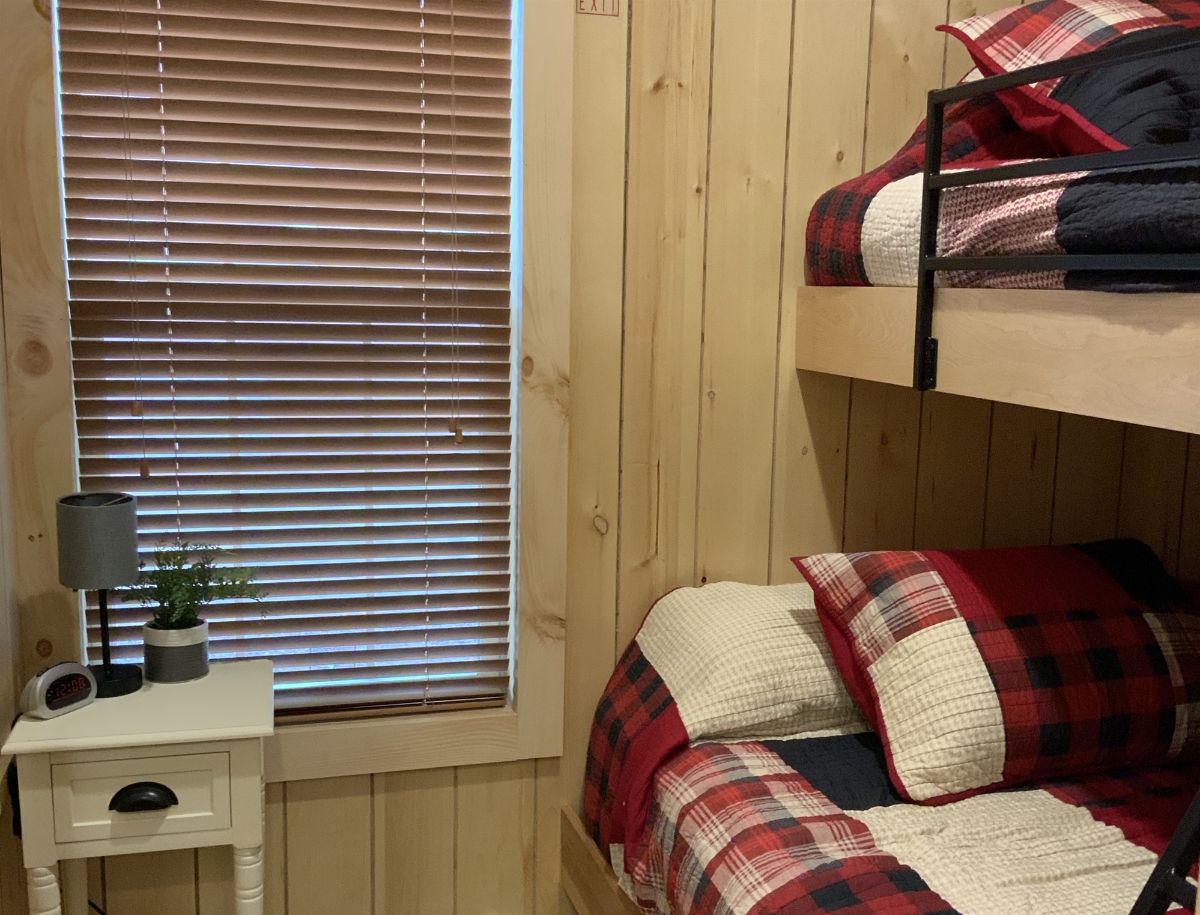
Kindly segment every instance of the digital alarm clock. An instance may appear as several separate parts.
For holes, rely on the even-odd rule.
[[[41,719],[53,718],[90,704],[96,697],[97,685],[94,675],[87,667],[75,662],[61,662],[43,669],[30,679],[21,693],[20,708],[24,714]]]

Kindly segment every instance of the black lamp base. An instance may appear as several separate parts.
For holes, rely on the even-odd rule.
[[[111,664],[107,666],[99,664],[88,666],[97,681],[97,698],[112,698],[136,692],[142,687],[143,678],[141,667],[131,664]]]

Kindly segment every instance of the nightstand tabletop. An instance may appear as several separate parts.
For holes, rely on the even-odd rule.
[[[97,699],[87,706],[46,721],[21,716],[0,752],[14,755],[264,737],[273,733],[274,724],[272,663],[268,660],[214,662],[207,677],[179,684],[144,683],[141,691],[117,698]]]

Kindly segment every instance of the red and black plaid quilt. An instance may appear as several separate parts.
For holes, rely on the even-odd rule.
[[[1189,768],[1128,769],[1084,778],[1061,779],[935,807],[907,805],[890,792],[876,737],[865,734],[775,741],[699,744],[680,752],[658,771],[648,824],[649,840],[623,856],[629,890],[643,909],[663,915],[787,915],[903,913],[910,915],[1055,915],[1066,912],[1094,915],[1126,915],[1200,782],[1200,774]]]
[[[879,738],[870,733],[801,736],[775,740],[689,743],[677,729],[671,698],[634,643],[606,692],[593,730],[587,780],[586,822],[601,848],[610,853],[627,892],[645,911],[662,915],[877,915],[1016,915],[1020,913],[1126,915],[1200,782],[1195,767],[1142,767],[1076,778],[1060,778],[934,807],[906,804],[891,786]],[[622,815],[632,796],[645,808],[635,818]]]

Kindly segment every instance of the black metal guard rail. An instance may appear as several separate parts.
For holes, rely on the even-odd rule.
[[[1052,78],[1056,78],[1200,44],[1200,29],[1183,29],[1148,35],[1144,39],[928,93],[925,161],[919,246],[919,268],[914,356],[914,386],[921,391],[937,387],[938,339],[932,334],[937,272],[951,270],[1022,272],[1043,270],[1134,271],[1154,270],[1200,272],[1200,257],[1191,254],[1083,255],[1022,255],[942,257],[937,255],[941,190],[1022,178],[1085,171],[1093,172],[1167,163],[1190,163],[1200,165],[1200,142],[1188,142],[1042,160],[942,174],[944,107],[951,103]]]

